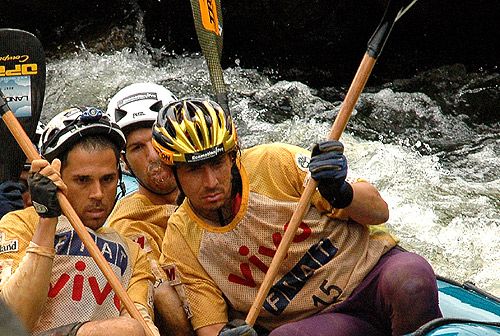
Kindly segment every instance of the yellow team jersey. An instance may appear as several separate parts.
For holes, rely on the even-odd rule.
[[[108,222],[110,226],[123,235],[130,238],[139,244],[147,253],[148,257],[158,261],[161,253],[161,247],[167,225],[168,218],[175,211],[176,205],[167,204],[159,205],[155,205],[145,196],[135,192],[119,201],[110,216]]]
[[[155,205],[144,195],[135,192],[119,201],[110,216],[109,221],[109,226],[113,228],[123,235],[131,239],[139,244],[147,254],[151,267],[153,273],[158,281],[166,280],[173,286],[182,302],[187,317],[191,318],[192,315],[188,301],[178,273],[176,269],[173,265],[160,265],[159,260],[161,249],[169,217],[175,210],[177,206],[172,204]]]
[[[238,164],[242,180],[242,200],[240,208],[233,221],[224,227],[214,227],[206,224],[195,214],[187,201],[171,216],[163,244],[161,261],[174,263],[181,273],[193,314],[192,323],[195,330],[208,325],[227,322],[229,318],[244,318],[251,307],[304,188],[310,156],[308,151],[295,146],[283,144],[266,144],[244,150]],[[316,192],[307,211],[267,297],[257,323],[265,328],[273,329],[284,323],[304,318],[331,308],[346,299],[374,266],[382,255],[397,244],[392,236],[383,230],[370,231],[369,227],[348,220],[342,210],[334,209]]]
[[[104,319],[119,316],[124,307],[99,268],[65,216],[59,216],[54,241],[55,255],[47,300],[39,320],[33,331],[34,334],[59,326],[75,322]],[[129,295],[133,302],[148,308],[150,316],[153,316],[152,307],[152,286],[154,279],[146,255],[137,244],[121,236],[114,230],[108,227],[102,227],[96,231],[87,228],[89,233]],[[25,254],[38,222],[39,218],[33,207],[9,213],[0,220],[0,238],[3,249],[0,253],[0,268],[1,272],[0,291],[18,267]],[[38,291],[37,287],[31,290]]]

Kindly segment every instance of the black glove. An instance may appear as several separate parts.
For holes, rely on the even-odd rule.
[[[347,159],[343,154],[344,148],[342,142],[331,140],[318,143],[313,147],[311,159],[309,166],[312,178],[318,182],[318,189],[321,195],[335,208],[345,208],[351,204],[353,197],[353,190],[350,184],[345,181],[347,174]]]
[[[22,192],[24,191],[24,187],[21,183],[8,180],[0,183],[0,218],[8,212],[16,210],[23,209],[24,205],[22,197]]]
[[[39,173],[35,173],[28,177],[28,183],[30,190],[32,202],[33,205],[40,217],[49,218],[61,216],[61,209],[57,197],[57,187],[51,179]]]
[[[254,329],[250,326],[243,320],[238,319],[234,319],[226,324],[223,328],[219,333],[218,336],[258,336],[258,335]]]

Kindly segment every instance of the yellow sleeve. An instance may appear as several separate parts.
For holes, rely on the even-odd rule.
[[[8,276],[8,273],[4,272],[5,268],[3,265],[10,264],[10,269],[14,272],[25,254],[28,246],[34,233],[35,228],[40,218],[32,206],[28,208],[8,213],[0,221],[0,267],[1,265],[0,290],[3,282],[3,277]]]
[[[37,323],[47,299],[47,294],[49,287],[55,253],[53,248],[42,247],[30,241],[33,235],[34,228],[38,223],[39,217],[31,207],[5,215],[0,221],[0,272],[0,293],[2,298],[29,330]]]
[[[183,218],[189,218],[181,206],[175,214],[171,216],[169,222],[162,247],[162,254],[160,258],[160,264],[174,264],[179,273],[186,292],[192,314],[191,322],[194,330],[216,323],[225,323],[228,321],[227,306],[221,291],[199,263],[197,257],[201,236],[204,232],[198,226],[193,223],[183,223],[182,218],[179,212],[184,213]]]
[[[153,308],[153,284],[155,279],[151,271],[150,264],[146,255],[139,245],[129,239],[124,238],[128,244],[130,252],[130,260],[134,261],[132,266],[133,270],[127,291],[129,296],[133,302],[148,308],[149,316],[154,317]],[[121,308],[125,310],[125,307]]]

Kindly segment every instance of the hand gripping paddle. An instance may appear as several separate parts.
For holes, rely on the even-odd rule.
[[[0,153],[3,178],[18,178],[26,158],[30,161],[41,157],[21,124],[34,135],[42,107],[45,87],[45,60],[41,44],[35,36],[25,31],[10,29],[0,29],[0,114],[2,118],[0,135],[2,143]],[[118,296],[131,316],[141,324],[147,336],[153,335],[146,322],[131,299],[93,239],[88,232],[70,203],[62,192],[58,192],[58,200],[65,215],[115,292]]]
[[[383,17],[376,30],[368,42],[367,49],[339,111],[332,126],[328,139],[331,140],[338,140],[343,132],[350,117],[357,101],[370,75],[374,65],[384,46],[395,23],[417,0],[389,0]],[[252,326],[254,325],[264,304],[268,301],[273,301],[272,297],[267,297],[279,270],[279,268],[287,253],[301,221],[308,209],[310,204],[310,200],[317,187],[317,182],[310,178],[289,223],[288,228],[285,233],[262,283],[252,306],[249,311],[245,321]]]

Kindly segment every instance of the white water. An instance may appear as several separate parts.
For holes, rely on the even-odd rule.
[[[345,133],[341,139],[344,143],[352,174],[364,177],[377,186],[390,207],[391,213],[388,225],[399,239],[402,246],[427,258],[433,266],[436,273],[461,282],[468,280],[495,295],[500,297],[500,181],[481,182],[481,172],[476,172],[474,166],[500,169],[500,159],[497,153],[500,140],[496,140],[466,156],[461,168],[443,168],[436,156],[423,156],[406,146],[364,140]],[[162,84],[171,89],[178,97],[189,96],[210,97],[211,89],[205,63],[199,55],[170,57],[161,67],[154,66],[149,55],[125,50],[108,55],[94,54],[82,49],[80,53],[66,56],[64,60],[53,60],[48,63],[47,88],[42,120],[47,121],[53,115],[72,105],[94,105],[105,109],[108,99],[119,89],[133,82],[150,81]],[[301,111],[328,113],[335,106],[313,95],[315,91],[300,83],[281,82],[275,83],[269,78],[252,69],[242,69],[236,66],[225,70],[225,79],[230,91],[230,107],[237,120],[240,137],[243,147],[273,141],[283,141],[307,147],[311,144],[326,137],[332,124],[302,117]],[[265,122],[267,116],[275,112],[278,107],[264,104],[269,98],[284,96],[289,96],[295,117],[276,123]],[[472,174],[479,174],[476,179]]]

